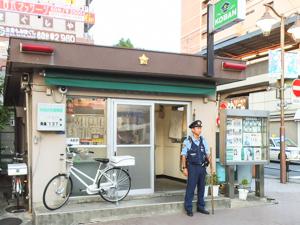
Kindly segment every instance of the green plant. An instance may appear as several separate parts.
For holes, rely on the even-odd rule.
[[[241,182],[241,187],[244,188],[248,188],[249,186],[249,181],[247,179],[243,179]]]
[[[13,111],[9,108],[3,105],[3,103],[0,99],[0,130],[4,129],[7,125],[11,116],[11,111]],[[3,96],[4,82],[3,78],[0,78],[0,96]]]
[[[210,176],[208,175],[206,175],[205,180],[205,185],[210,185]]]
[[[213,175],[207,175],[206,178],[206,182],[207,184],[218,185],[219,183],[218,177],[216,173],[211,174]]]

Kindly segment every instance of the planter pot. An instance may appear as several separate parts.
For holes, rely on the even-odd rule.
[[[214,197],[217,197],[219,194],[219,185],[213,185],[213,191],[212,192]]]
[[[238,189],[239,193],[239,199],[244,200],[248,199],[247,198],[247,197],[249,190],[245,189]]]
[[[204,193],[204,197],[207,197],[208,196],[209,186],[207,184],[205,187]]]

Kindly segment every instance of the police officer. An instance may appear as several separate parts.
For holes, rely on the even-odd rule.
[[[183,173],[187,178],[187,183],[184,206],[188,216],[193,216],[192,202],[194,195],[195,188],[197,185],[197,194],[198,198],[197,205],[197,212],[205,214],[210,214],[205,208],[204,195],[205,182],[206,172],[206,166],[208,165],[209,151],[208,145],[205,139],[201,136],[202,126],[202,122],[199,120],[197,120],[188,125],[194,135],[188,137],[184,140],[181,154],[182,156],[182,165]]]

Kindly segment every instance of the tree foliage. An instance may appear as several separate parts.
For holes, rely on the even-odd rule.
[[[7,107],[3,105],[3,101],[1,99],[0,101],[0,130],[1,130],[6,126],[7,126],[9,120],[11,115],[11,110]],[[3,78],[0,78],[0,96],[3,96],[4,81]]]
[[[134,47],[129,38],[126,40],[123,38],[121,38],[118,43],[119,44],[114,45],[117,47],[128,48],[134,48]]]

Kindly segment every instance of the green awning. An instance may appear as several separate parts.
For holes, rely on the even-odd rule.
[[[208,96],[215,95],[216,88],[215,85],[198,82],[196,82],[177,80],[173,78],[168,80],[167,79],[153,78],[142,78],[123,75],[111,74],[95,73],[83,72],[75,71],[77,72],[61,71],[54,71],[46,71],[45,82],[47,85],[64,86],[73,87],[88,88],[108,90],[131,91],[136,91],[156,93],[182,94],[193,95],[201,95]]]

